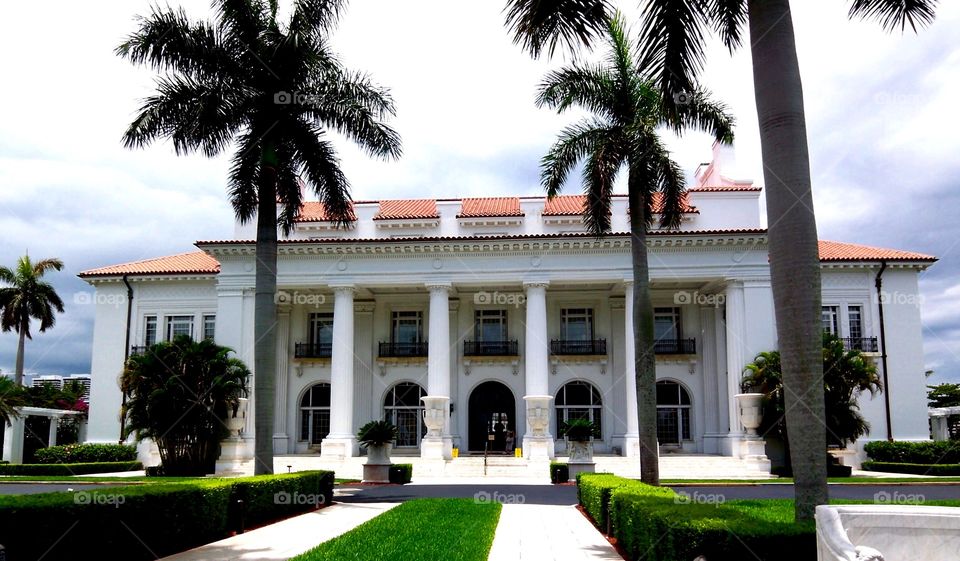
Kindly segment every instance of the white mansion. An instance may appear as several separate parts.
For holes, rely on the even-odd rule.
[[[613,198],[612,234],[599,239],[585,232],[581,219],[583,196],[356,201],[353,208],[357,220],[350,229],[335,229],[319,203],[306,203],[296,231],[279,242],[275,453],[357,456],[356,430],[368,420],[387,418],[400,428],[394,452],[449,458],[452,446],[466,453],[512,449],[511,440],[527,455],[551,455],[564,449],[557,430],[564,420],[586,417],[600,425],[597,453],[634,455],[638,446],[631,316],[631,257],[626,197]],[[658,435],[664,451],[735,456],[744,437],[735,400],[744,366],[759,352],[777,348],[765,229],[761,228],[760,188],[721,174],[722,153],[718,150],[712,163],[701,166],[690,189],[684,221],[680,230],[652,230],[649,237],[651,286],[655,305]],[[122,394],[116,382],[126,356],[162,339],[185,334],[228,346],[253,367],[254,224],[237,225],[233,239],[197,242],[198,251],[85,271],[80,275],[98,291],[92,364],[93,382],[88,441],[117,441]],[[872,427],[871,438],[928,439],[928,429],[917,275],[936,260],[933,256],[822,240],[823,327],[876,358],[887,390],[873,399],[862,397],[861,408]],[[440,433],[425,437],[424,402],[438,404],[447,413]],[[531,432],[529,415],[549,414],[547,428]],[[251,414],[244,438],[252,438]]]

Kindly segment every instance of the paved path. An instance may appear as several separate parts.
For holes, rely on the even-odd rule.
[[[568,561],[591,560],[622,561],[621,557],[607,541],[575,507],[532,504],[504,504],[489,557],[489,561],[538,560],[561,560]]]
[[[366,503],[362,504],[337,504],[222,540],[165,558],[164,561],[199,561],[286,560],[346,532],[395,506],[397,503]]]

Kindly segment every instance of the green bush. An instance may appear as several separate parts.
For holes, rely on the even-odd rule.
[[[938,476],[960,476],[960,464],[924,464],[906,463],[868,461],[861,463],[864,470],[871,471]]]
[[[389,479],[390,483],[403,484],[410,483],[412,479],[413,465],[411,464],[393,464],[389,469]]]
[[[102,552],[122,552],[125,560],[137,561],[162,557],[226,537],[230,531],[238,527],[240,512],[237,500],[243,498],[243,516],[246,525],[260,524],[290,514],[311,510],[317,506],[314,502],[293,497],[294,493],[321,494],[328,499],[333,490],[333,472],[301,472],[293,474],[105,488],[64,493],[0,496],[0,540],[11,559],[66,559],[81,556],[84,547],[74,539],[61,539],[65,535],[82,536],[83,542]],[[281,499],[276,494],[287,492],[291,500]]]
[[[551,462],[549,467],[550,471],[550,478],[552,483],[557,484],[569,481],[569,468],[566,463],[558,462]]]
[[[0,475],[18,475],[25,476],[29,475],[46,476],[66,476],[143,470],[143,465],[139,462],[89,462],[85,463],[22,464],[8,464],[0,465]]]
[[[609,502],[612,491],[616,488],[627,485],[638,485],[639,482],[606,473],[581,473],[577,475],[578,500],[600,529],[605,532],[609,529],[608,522]],[[672,493],[669,489],[665,490]]]
[[[943,441],[901,442],[875,441],[865,444],[864,449],[872,461],[887,462],[915,464],[960,464],[960,446],[956,446],[956,442]]]
[[[87,463],[94,462],[131,462],[137,459],[136,447],[131,445],[109,444],[68,444],[68,445],[48,447],[37,450],[35,454],[36,463],[47,464]]]

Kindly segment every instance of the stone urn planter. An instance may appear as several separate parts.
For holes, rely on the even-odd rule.
[[[547,436],[546,430],[549,424],[550,414],[550,402],[553,396],[525,396],[527,419],[532,436],[537,437],[543,437]]]
[[[568,442],[567,448],[568,452],[568,466],[570,480],[576,480],[577,474],[586,472],[591,473],[595,471],[595,463],[593,459],[593,447],[592,438],[598,435],[598,430],[596,424],[586,419],[574,419],[564,424],[562,431]]]
[[[239,438],[245,426],[248,398],[239,398],[236,412],[228,411],[228,416],[226,420],[226,424],[232,438]]]
[[[759,393],[745,393],[735,395],[738,405],[740,421],[749,437],[757,437],[757,430],[762,420],[762,404],[763,394]]]
[[[423,413],[423,417],[424,423],[427,428],[427,437],[441,437],[444,426],[447,416],[449,397],[443,396],[426,396],[421,398],[425,407]]]
[[[362,426],[358,432],[357,437],[360,447],[367,450],[367,459],[363,466],[363,482],[384,483],[389,483],[389,471],[391,466],[390,453],[393,444],[397,436],[397,428],[389,422],[380,420],[378,421],[371,421]]]

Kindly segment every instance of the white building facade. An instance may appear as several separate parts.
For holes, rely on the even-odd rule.
[[[448,459],[454,446],[460,453],[522,449],[527,456],[563,454],[565,444],[558,431],[564,420],[587,417],[601,426],[595,452],[630,456],[637,453],[637,424],[633,359],[630,237],[626,197],[613,197],[612,234],[598,239],[586,233],[580,217],[583,197],[563,196],[548,201],[541,197],[519,197],[355,202],[356,221],[350,229],[335,229],[318,203],[307,203],[296,231],[279,242],[276,388],[274,449],[277,454],[357,455],[356,430],[368,420],[387,418],[401,430],[394,452]],[[736,456],[743,436],[736,404],[743,368],[757,353],[777,348],[765,229],[760,226],[760,187],[724,178],[716,162],[699,168],[680,230],[651,230],[648,243],[657,355],[658,435],[663,451]],[[181,333],[231,347],[252,369],[254,340],[254,225],[237,226],[233,239],[197,242],[196,252],[85,271],[81,276],[98,290],[92,365],[93,380],[88,441],[110,442],[119,438],[121,395],[117,382],[126,355]],[[861,399],[861,408],[872,427],[871,438],[917,439],[928,439],[918,282],[918,275],[936,260],[927,255],[834,242],[821,242],[824,327],[875,357],[887,386],[886,393]],[[424,420],[424,397],[445,411],[442,429],[428,436]],[[531,416],[550,415],[545,431],[531,430]]]

